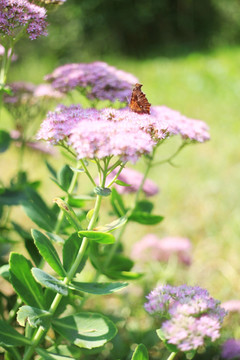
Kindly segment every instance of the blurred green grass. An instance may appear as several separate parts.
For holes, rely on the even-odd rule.
[[[155,212],[165,216],[164,222],[157,226],[145,228],[140,225],[129,225],[125,236],[127,252],[130,252],[131,242],[139,240],[146,232],[153,232],[160,236],[179,236],[188,237],[192,240],[194,261],[182,282],[206,287],[212,295],[222,300],[238,297],[240,286],[238,281],[240,266],[239,258],[240,248],[240,161],[239,144],[240,122],[239,116],[240,93],[240,48],[225,48],[206,53],[193,53],[183,57],[159,57],[138,61],[126,58],[105,57],[101,59],[119,68],[133,73],[138,77],[149,100],[154,105],[165,105],[180,111],[188,117],[204,120],[210,126],[211,139],[208,143],[189,146],[175,159],[175,168],[167,164],[151,170],[150,177],[160,185],[161,192],[155,199]],[[58,65],[55,58],[44,57],[44,53],[42,58],[32,57],[13,65],[10,75],[10,81],[23,80],[37,83],[42,82],[43,76],[54,69]],[[49,202],[59,192],[50,180],[44,165],[37,155],[30,152],[24,166],[31,171],[33,180],[41,177],[43,181],[42,194]],[[180,142],[176,137],[159,148],[158,158],[162,159],[175,151]],[[13,174],[17,165],[16,160],[10,159],[5,173],[7,177]],[[59,157],[51,161],[60,166],[63,160]],[[140,161],[136,166],[140,170],[144,170],[144,163]],[[6,163],[5,155],[0,162],[2,169]],[[12,150],[12,155],[16,154],[16,150]],[[130,236],[133,240],[129,241]]]

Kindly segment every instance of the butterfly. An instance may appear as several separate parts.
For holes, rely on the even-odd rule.
[[[136,83],[133,89],[131,98],[129,106],[132,111],[141,114],[150,114],[150,108],[151,104],[148,101],[145,94],[141,91],[142,84],[140,84]]]

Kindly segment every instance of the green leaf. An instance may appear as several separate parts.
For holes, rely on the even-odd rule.
[[[140,273],[138,273],[127,271],[106,271],[105,273],[110,279],[117,280],[135,280],[140,278],[144,275]]]
[[[82,350],[74,345],[66,346],[68,345],[58,345],[57,347],[53,345],[49,348],[47,350],[51,353],[64,356],[70,356],[70,358],[79,359],[80,359],[82,352]],[[44,358],[43,360],[45,360]]]
[[[111,201],[112,206],[115,212],[118,216],[118,217],[122,217],[126,214],[127,210],[125,208],[122,198],[115,188],[112,188],[112,192]]]
[[[70,186],[73,175],[73,171],[72,170],[69,166],[70,165],[64,165],[60,170],[58,173],[57,177],[58,181],[62,188],[67,193]]]
[[[153,209],[154,206],[153,203],[147,200],[142,200],[138,202],[137,203],[135,209],[137,211],[151,213]]]
[[[128,285],[127,283],[93,283],[95,282],[87,283],[75,281],[72,281],[69,287],[75,290],[92,294],[101,295],[106,295],[120,290]]]
[[[160,328],[161,329],[157,329],[156,332],[158,336],[163,342],[168,350],[171,352],[178,352],[178,349],[176,345],[171,344],[170,345],[167,341],[164,334],[163,330]]]
[[[15,290],[22,300],[27,304],[34,307],[39,308],[43,308],[44,306],[43,298],[43,294],[41,286],[36,282],[31,272],[32,265],[30,261],[25,258],[24,256],[17,253],[11,253],[9,262],[10,264],[10,276],[11,282]]]
[[[148,360],[149,358],[147,349],[144,344],[139,344],[141,345],[138,345],[134,352],[131,360]]]
[[[72,207],[79,208],[83,208],[85,204],[86,201],[92,201],[96,200],[96,197],[91,196],[77,195],[70,195],[72,196],[68,196],[68,204],[72,206]]]
[[[43,271],[43,270],[36,268],[32,268],[32,273],[37,282],[38,282],[42,285],[54,291],[55,292],[62,294],[63,296],[67,296],[68,294],[68,289],[66,285],[61,281]]]
[[[31,340],[18,333],[18,332],[7,323],[1,320],[0,321],[0,345],[3,346],[11,347],[12,346],[20,346],[31,345]]]
[[[56,250],[55,249],[52,244],[48,237],[47,237],[41,232],[37,230],[32,230],[32,234],[35,244],[37,247],[41,255],[45,260],[52,268],[56,273],[62,277],[65,277],[66,273],[62,265]]]
[[[117,329],[113,323],[106,317],[100,314],[94,313],[87,312],[83,313],[80,313],[56,320],[53,323],[53,327],[55,331],[56,331],[66,339],[73,343],[79,347],[90,349],[102,346],[116,335]]]
[[[39,266],[40,262],[41,262],[42,258],[36,246],[30,233],[28,232],[24,229],[18,224],[14,222],[12,222],[14,229],[24,241],[25,246],[28,252],[36,266]]]
[[[10,282],[10,271],[9,271],[10,269],[9,264],[4,264],[6,265],[2,265],[0,268],[0,276],[1,276],[6,280]]]
[[[42,199],[38,194],[37,192],[29,188],[28,190],[27,188],[26,194],[27,198],[21,202],[22,205],[24,210],[31,220],[35,223],[41,228],[45,230],[50,232],[54,230],[56,221],[56,217],[54,213],[50,210]]]
[[[116,184],[121,186],[128,187],[133,186],[130,184],[128,184],[123,181],[122,181],[118,179],[115,181]]]
[[[45,163],[49,171],[54,178],[57,179],[57,172],[56,171],[52,166],[46,159],[45,162]]]
[[[65,242],[63,238],[58,235],[53,233],[47,232],[46,231],[46,235],[53,241],[60,244],[64,244]]]
[[[109,196],[111,193],[111,189],[109,188],[105,188],[98,186],[96,187],[95,187],[93,191],[98,195],[105,197]]]
[[[9,147],[11,142],[11,138],[8,132],[4,131],[5,130],[0,130],[0,153],[2,153],[6,151]]]
[[[9,188],[11,189],[5,189],[0,195],[0,205],[5,205],[12,206],[21,204],[25,199],[26,201],[26,195],[24,190],[16,190]]]
[[[86,237],[93,241],[95,241],[99,243],[106,244],[111,244],[115,242],[115,239],[113,235],[109,233],[100,232],[96,231],[91,231],[85,230],[83,231],[79,231],[78,234],[81,237]]]
[[[126,216],[122,216],[124,217],[121,217],[108,224],[106,224],[102,226],[97,227],[93,230],[97,231],[104,232],[109,232],[121,227],[127,223],[128,219]]]
[[[69,271],[73,264],[75,260],[82,242],[82,239],[80,239],[77,233],[73,233],[65,242],[63,246],[63,264],[65,271]],[[83,258],[76,272],[80,272],[84,266],[87,259],[87,253],[86,253]]]
[[[48,352],[45,350],[41,348],[36,348],[36,352],[42,357],[38,360],[66,360],[73,359],[72,357],[64,356],[56,354],[49,352]]]
[[[140,224],[149,225],[154,225],[160,223],[164,218],[164,217],[157,215],[153,215],[147,212],[136,211],[135,210],[129,218],[129,220],[140,223]]]
[[[50,319],[52,315],[47,311],[32,307],[24,305],[25,306],[20,307],[17,313],[17,319],[18,323],[22,326],[25,326],[25,322],[28,321],[30,326],[35,328],[41,326],[45,328],[49,326]]]
[[[75,213],[69,204],[68,204],[63,200],[59,198],[55,198],[53,201],[55,202],[64,213],[66,217],[69,222],[73,227],[76,231],[79,231],[81,229],[81,225]]]

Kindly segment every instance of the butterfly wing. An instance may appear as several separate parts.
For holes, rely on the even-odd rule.
[[[145,94],[141,91],[142,84],[135,84],[132,94],[129,106],[131,110],[137,113],[142,114],[150,114],[150,108],[151,104],[148,101]]]

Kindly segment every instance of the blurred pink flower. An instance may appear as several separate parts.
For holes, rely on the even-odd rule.
[[[141,239],[141,240],[134,244],[132,250],[131,255],[133,259],[140,260],[148,262],[153,260],[167,262],[172,255],[176,255],[179,261],[180,262],[186,265],[191,265],[191,243],[189,239],[180,237],[167,237],[160,239],[154,234],[148,234]]]
[[[49,84],[41,84],[37,86],[36,87],[33,94],[36,97],[50,98],[54,99],[58,99],[63,98],[64,94],[62,92],[58,91],[55,89]]]
[[[120,194],[137,192],[142,182],[144,175],[141,173],[133,169],[129,168],[124,168],[118,177],[119,181],[120,180],[132,186],[122,186],[115,184],[114,185],[114,186]],[[143,191],[146,195],[147,196],[152,196],[158,193],[159,189],[156,183],[149,179],[146,179],[143,186]],[[116,176],[118,169],[115,169],[108,177],[107,179],[109,182]]]
[[[57,68],[50,74],[45,77],[45,80],[50,81],[55,89],[65,92],[70,91],[77,87],[84,89],[86,96],[90,99],[109,100],[113,102],[117,100],[121,102],[128,102],[132,91],[132,86],[139,80],[131,74],[111,66],[104,62],[97,61],[92,63],[73,63],[64,65]]]
[[[25,141],[25,146],[38,152],[44,153],[47,154],[54,155],[55,153],[54,149],[47,144],[42,142],[27,141],[26,143]],[[11,139],[12,139],[16,142],[14,142],[17,147],[20,147],[22,144],[21,132],[17,130],[12,130],[10,133]]]
[[[222,350],[221,354],[222,358],[227,359],[232,359],[239,360],[240,358],[240,340],[230,339],[229,339],[223,343]]]
[[[240,312],[240,300],[230,300],[228,301],[227,301],[223,303],[222,302],[222,306],[226,311],[231,312]]]
[[[5,49],[0,43],[0,57],[2,57],[4,55]],[[15,61],[16,61],[18,57],[16,56],[18,55],[14,54],[12,55],[12,59],[10,60]],[[10,51],[12,50],[9,49],[8,53],[8,57],[10,55]]]

